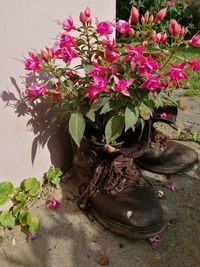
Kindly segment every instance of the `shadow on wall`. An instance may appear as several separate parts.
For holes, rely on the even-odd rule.
[[[58,111],[56,107],[52,107],[49,103],[45,103],[40,101],[31,102],[27,102],[25,97],[22,93],[14,77],[10,77],[12,83],[17,93],[10,92],[9,90],[6,91],[4,90],[1,95],[2,100],[6,103],[5,107],[12,107],[17,117],[22,117],[26,116],[31,119],[29,119],[26,126],[30,128],[33,133],[34,133],[35,137],[32,143],[31,154],[31,159],[33,166],[39,145],[43,148],[46,144],[50,153],[51,160],[51,164],[58,167],[68,168],[71,163],[71,156],[72,152],[69,135],[66,129],[66,124],[64,121],[56,124],[52,124],[52,119],[56,112]],[[33,80],[31,82],[31,78],[27,78],[26,84],[30,84]]]

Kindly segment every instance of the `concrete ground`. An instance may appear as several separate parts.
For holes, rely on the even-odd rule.
[[[5,267],[14,267],[18,266],[29,267],[96,267],[103,263],[113,267],[179,267],[200,267],[200,169],[198,165],[196,169],[176,175],[170,176],[170,181],[176,183],[177,191],[173,192],[164,186],[169,180],[165,177],[161,175],[157,175],[144,171],[143,174],[153,182],[155,191],[164,191],[164,198],[160,200],[165,213],[166,224],[166,228],[161,237],[161,241],[157,248],[152,248],[147,240],[129,240],[125,238],[114,234],[105,229],[96,222],[91,222],[77,207],[78,191],[79,181],[75,178],[66,183],[62,183],[60,189],[53,189],[42,193],[40,198],[34,203],[31,209],[33,214],[37,215],[40,218],[41,224],[39,235],[34,241],[26,242],[26,236],[18,226],[12,230],[0,230],[0,266]],[[183,128],[196,131],[200,131],[200,107],[198,97],[191,100],[187,100],[191,110],[187,113],[180,112],[178,118],[178,125]],[[57,210],[53,210],[46,208],[46,200],[52,197],[60,200],[60,205]],[[200,154],[200,145],[194,142],[185,141],[185,144],[192,147]],[[163,128],[171,134],[170,130]]]

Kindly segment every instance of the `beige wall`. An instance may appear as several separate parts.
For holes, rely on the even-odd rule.
[[[86,5],[90,7],[93,15],[97,17],[101,20],[113,19],[115,16],[115,0],[21,0],[15,0],[13,1],[1,0],[0,15],[0,36],[1,40],[0,51],[0,116],[0,149],[0,181],[9,180],[17,184],[26,177],[31,176],[35,176],[40,179],[44,172],[48,169],[51,164],[59,165],[63,164],[67,156],[70,152],[67,146],[66,137],[63,131],[59,131],[56,127],[52,127],[48,119],[44,116],[44,112],[40,106],[37,110],[30,110],[23,101],[20,95],[23,91],[25,87],[23,77],[25,73],[22,62],[23,59],[31,49],[39,50],[45,46],[53,44],[54,40],[60,29],[56,21],[65,19],[70,13],[76,23],[77,22],[80,11],[85,9]],[[28,121],[32,123],[27,127]]]

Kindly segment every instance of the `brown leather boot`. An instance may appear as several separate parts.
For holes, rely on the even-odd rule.
[[[78,153],[75,157],[75,169],[78,170],[79,175],[84,176],[89,178],[88,182],[83,184],[80,188],[80,198],[78,204],[81,210],[90,211],[97,218],[100,223],[110,230],[119,234],[123,234],[129,237],[140,238],[148,238],[154,236],[159,233],[164,229],[163,215],[163,211],[150,183],[143,177],[141,173],[133,163],[133,159],[121,154],[118,149],[113,149],[107,146],[106,150],[103,148],[97,152],[92,151],[87,157],[88,164],[87,166],[85,161],[83,166],[80,166],[81,159],[77,160],[84,153]],[[89,165],[91,161],[88,159],[97,153],[96,158],[93,158],[93,165]],[[78,150],[82,150],[81,146]]]
[[[193,167],[199,162],[198,158],[198,154],[191,148],[180,143],[176,142],[172,140],[167,136],[161,132],[157,130],[152,126],[151,132],[151,136],[148,148],[146,150],[143,155],[135,159],[136,164],[145,169],[152,172],[162,174],[176,174],[179,172],[187,170]],[[177,108],[173,106],[166,106],[168,107],[161,108],[156,111],[153,118],[153,122],[162,121],[168,123],[175,123],[177,114]],[[167,116],[166,118],[160,118],[160,114],[165,112]]]

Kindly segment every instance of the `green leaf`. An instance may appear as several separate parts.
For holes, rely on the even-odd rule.
[[[139,114],[138,110],[135,106],[134,108],[130,106],[127,106],[125,110],[125,131],[126,131],[131,128],[134,127],[138,120]]]
[[[21,210],[19,216],[19,221],[22,226],[28,225],[27,224],[27,219],[29,212],[26,210]]]
[[[91,106],[90,110],[96,111],[100,109],[102,107],[108,102],[109,98],[110,97],[99,97],[101,98],[96,98],[98,99],[94,100]]]
[[[72,113],[70,117],[69,124],[69,132],[75,142],[78,146],[79,148],[80,144],[80,143],[84,135],[85,127],[85,121],[83,115],[79,113]]]
[[[110,101],[108,101],[102,108],[100,114],[104,114],[111,111],[114,107],[113,103]]]
[[[117,116],[113,116],[107,123],[105,129],[105,134],[107,143],[109,143],[113,141],[121,135],[124,129],[124,116],[120,115],[115,115]]]
[[[140,106],[141,108],[146,110],[152,117],[153,115],[153,107],[151,108],[145,104],[143,102]]]
[[[140,117],[139,121],[141,125],[141,132],[139,138],[140,139],[142,135],[145,125],[145,121],[141,118]]]
[[[25,203],[20,203],[16,205],[15,205],[13,209],[12,208],[12,212],[15,218],[16,217],[17,218],[22,208],[24,208],[25,204],[24,206]]]
[[[0,222],[3,226],[14,227],[15,225],[15,217],[13,215],[11,211],[3,211],[0,215]]]
[[[95,112],[92,110],[90,110],[90,111],[86,113],[86,115],[90,120],[94,122],[95,120]]]
[[[82,64],[83,66],[83,70],[84,68],[85,72],[87,72],[91,70],[93,69],[91,68],[93,68],[91,64],[84,63]]]
[[[18,192],[15,196],[16,200],[20,201],[24,201],[26,199],[26,195],[25,192],[22,191]]]
[[[10,200],[10,198],[7,194],[1,193],[0,194],[0,205],[4,205],[6,203]]]
[[[31,178],[26,178],[28,179],[24,180],[23,185],[24,183],[25,191],[29,192],[28,193],[28,194],[33,196],[37,194],[38,192],[39,194],[40,187],[40,183],[41,182],[37,181],[37,179],[33,177],[29,177]]]
[[[37,232],[39,227],[39,219],[36,217],[31,217],[31,219],[29,223],[29,232],[32,233]]]
[[[61,177],[63,173],[60,169],[61,168],[54,168],[52,165],[46,173],[45,172],[44,178],[46,181],[52,184],[57,185],[60,181],[60,177]]]
[[[0,194],[3,193],[9,195],[13,193],[14,192],[14,188],[12,184],[13,183],[7,182],[1,182],[0,185]]]

